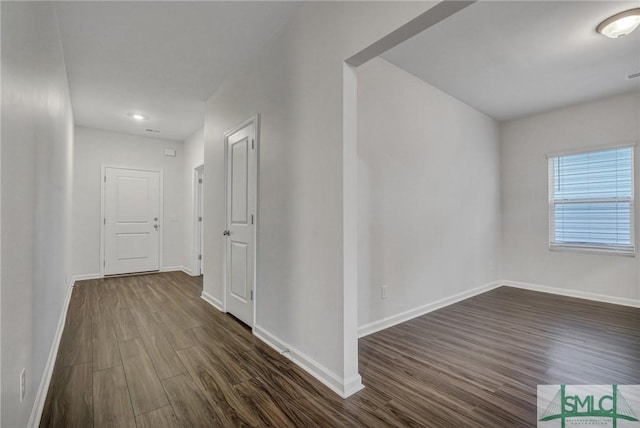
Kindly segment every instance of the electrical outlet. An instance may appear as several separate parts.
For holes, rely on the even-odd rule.
[[[26,391],[26,370],[27,369],[23,368],[20,375],[20,402],[22,403],[25,397]]]
[[[381,291],[381,297],[382,299],[386,299],[387,297],[388,287],[386,286],[382,286]]]

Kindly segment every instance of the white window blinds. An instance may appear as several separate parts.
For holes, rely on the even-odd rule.
[[[572,247],[634,254],[633,219],[634,208],[633,201],[633,146],[559,156],[549,157],[550,233],[550,247]]]

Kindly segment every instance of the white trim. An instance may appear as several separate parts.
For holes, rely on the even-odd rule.
[[[160,272],[171,272],[184,271],[186,268],[183,266],[165,266],[160,268]],[[140,274],[147,273],[145,272],[140,272]],[[134,274],[137,273],[136,271]]]
[[[342,162],[343,192],[342,196],[343,210],[342,236],[343,262],[343,298],[342,307],[343,329],[343,368],[342,372],[344,377],[358,380],[359,384],[354,383],[349,389],[358,390],[364,388],[360,382],[358,352],[358,165],[359,161],[358,152],[358,129],[357,76],[355,68],[343,62],[343,145]]]
[[[73,281],[75,282],[84,280],[101,279],[106,277],[100,273],[95,273],[93,274],[89,274],[73,275]],[[185,266],[167,266],[169,267],[164,267],[159,270],[161,272],[166,272],[181,271],[190,276],[198,276],[192,274],[191,270]],[[141,275],[149,273],[154,273],[155,271],[150,272],[144,272],[129,274],[122,274],[125,275],[134,275],[139,274]]]
[[[105,216],[105,196],[106,198],[105,187],[106,169],[110,168],[115,169],[133,170],[138,171],[155,172],[159,173],[159,222],[160,226],[159,243],[158,266],[162,267],[163,263],[164,228],[164,168],[157,169],[130,167],[126,166],[103,163],[101,167],[100,188],[101,186],[101,205],[100,228],[100,254],[99,267],[101,276],[104,277],[105,248],[105,226],[104,222]]]
[[[100,279],[105,277],[100,273],[93,273],[95,274],[90,274],[74,275],[73,278],[73,283],[84,280]]]
[[[180,266],[180,268],[179,270],[190,276],[197,276],[199,275],[194,275],[190,269],[188,267],[184,266]]]
[[[256,325],[253,330],[254,335],[278,352],[293,362],[341,397],[346,398],[363,388],[360,375],[355,375],[345,380],[312,358],[281,340],[260,326]]]
[[[184,270],[188,270],[185,266],[179,265],[175,265],[177,266],[171,266],[161,267],[159,271],[162,272],[171,272],[182,271],[186,273],[189,273]],[[142,272],[139,274],[143,274],[146,272]]]
[[[632,299],[598,294],[576,290],[560,288],[536,284],[514,281],[503,280],[499,282],[505,286],[522,289],[553,294],[558,295],[583,299],[594,301],[638,308],[640,308],[640,299]]]
[[[415,308],[363,325],[358,328],[358,337],[361,338],[384,329],[388,328],[445,307],[459,302],[494,289],[502,285],[502,282],[496,281],[438,300],[434,302],[419,306]]]
[[[575,252],[593,254],[616,256],[635,257],[635,247],[604,246],[600,247],[590,245],[554,243],[553,242],[549,244],[549,251],[568,252]]]
[[[608,296],[576,290],[553,287],[523,282],[504,280],[500,280],[439,300],[435,302],[420,306],[415,308],[359,327],[358,332],[359,339],[366,336],[431,312],[459,302],[502,286],[510,287],[571,297],[631,307],[640,308],[640,299],[631,299],[612,296]]]
[[[0,353],[0,387],[3,385],[2,380],[2,374],[1,351]],[[2,288],[1,280],[2,276],[1,272],[2,268],[1,255],[0,256],[0,292]],[[0,426],[2,423],[2,401],[0,398]],[[1,295],[1,291],[0,294],[0,320],[2,320],[1,311],[2,313]],[[0,352],[1,350],[2,340],[1,327],[0,330]],[[0,101],[0,118],[3,117],[1,112],[2,110],[2,104]],[[1,130],[2,126],[1,121],[0,120],[0,137],[2,134]],[[1,205],[2,205],[0,197],[0,213],[2,212]],[[1,148],[2,144],[0,138],[0,153],[2,152]],[[0,228],[0,242],[2,242],[1,235],[1,226]],[[0,189],[1,187],[1,173],[0,175]],[[0,9],[0,19],[2,14]],[[0,225],[1,225],[1,217],[0,219]],[[0,93],[1,91],[1,85],[0,87]],[[67,94],[69,93],[67,88]],[[1,158],[0,160],[0,166],[1,164]],[[58,32],[59,35],[59,29]]]
[[[578,148],[555,152],[552,152],[545,155],[546,159],[575,154],[588,153],[608,150],[611,149],[623,148],[630,147],[634,148],[638,145],[638,141],[630,140],[625,141],[621,141],[609,144],[601,145],[593,147],[587,148]]]
[[[255,193],[254,224],[254,264],[253,268],[254,282],[253,289],[254,293],[253,306],[253,325],[255,326],[257,322],[257,315],[258,284],[258,234],[260,214],[259,206],[260,182],[261,130],[261,117],[260,113],[256,113],[252,119],[254,123],[255,154],[256,158],[255,185]],[[225,208],[225,215],[226,213],[226,206]]]
[[[218,299],[210,294],[204,291],[203,291],[201,295],[201,298],[208,303],[221,312],[225,312],[223,302]]]
[[[365,388],[364,384],[362,382],[362,376],[358,373],[349,378],[345,378],[343,382],[343,389],[344,393],[340,395],[343,398],[347,398],[352,395]]]
[[[345,60],[347,64],[356,67],[360,66],[374,58],[379,56],[398,45],[455,14],[465,8],[476,2],[477,0],[467,0],[463,1],[441,1],[437,4],[408,22],[404,24],[385,36],[371,44]]]
[[[75,281],[73,278],[70,284],[69,284],[62,311],[60,315],[59,321],[44,371],[40,383],[29,420],[28,427],[34,428],[39,426],[43,411],[52,376],[64,327],[65,327],[68,309]]]
[[[203,206],[204,196],[204,190],[202,187],[202,194],[200,190],[199,176],[202,172],[204,180],[204,161],[198,161],[192,168],[193,175],[192,188],[192,231],[193,235],[191,261],[193,270],[198,275],[203,272],[202,259],[198,259],[200,252],[204,253],[204,247],[201,242],[203,223],[198,220],[200,212],[203,211]]]

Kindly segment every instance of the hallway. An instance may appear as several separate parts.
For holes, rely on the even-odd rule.
[[[339,424],[349,420],[365,423],[373,422],[364,410],[365,400],[356,399],[347,403],[255,337],[235,319],[219,312],[200,299],[203,279],[178,272],[83,281],[75,287],[41,425],[45,427],[78,426],[156,427],[167,426],[292,426],[332,420]]]

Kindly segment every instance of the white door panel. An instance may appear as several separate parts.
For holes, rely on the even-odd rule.
[[[248,216],[247,214],[248,204],[248,162],[249,158],[248,153],[248,138],[246,137],[239,141],[235,142],[230,145],[231,187],[231,212],[230,217],[232,225],[246,225]]]
[[[231,274],[229,278],[229,285],[230,291],[234,298],[241,299],[245,304],[250,298],[247,292],[248,291],[247,270],[248,265],[247,248],[247,244],[243,242],[236,242],[231,239],[230,246],[231,250],[229,256],[230,258]]]
[[[115,168],[105,168],[104,197],[105,210],[104,227],[104,256],[104,271],[105,275],[154,271],[159,269],[159,255],[160,173],[156,171],[146,171]]]
[[[239,129],[225,135],[226,153],[226,172],[227,176],[226,189],[226,268],[225,272],[226,286],[226,310],[251,327],[254,322],[255,253],[255,225],[257,178],[256,129],[255,121],[251,121]]]
[[[146,258],[149,253],[149,245],[152,238],[149,233],[116,233],[116,253],[119,260],[127,260],[142,259]]]

